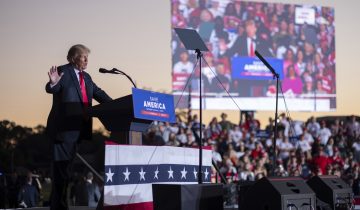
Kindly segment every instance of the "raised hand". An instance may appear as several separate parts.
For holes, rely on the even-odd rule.
[[[53,85],[58,83],[63,75],[63,73],[59,74],[57,70],[57,67],[56,66],[52,66],[50,69],[50,72],[49,70],[48,74],[50,81],[50,83],[53,84]]]

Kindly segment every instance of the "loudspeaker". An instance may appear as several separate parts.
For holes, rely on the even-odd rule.
[[[154,210],[223,210],[223,188],[222,184],[188,184],[183,185],[171,184],[152,184]]]
[[[277,178],[278,177],[268,178],[264,177],[258,181],[251,187],[247,191],[241,207],[239,209],[254,210],[286,210],[293,209],[312,210],[316,208],[315,194],[308,185],[307,186],[302,178],[294,177],[289,177],[285,178],[281,177]]]
[[[343,180],[336,176],[314,176],[306,182],[312,189],[315,192],[318,199],[330,205],[332,210],[350,209],[352,205],[353,199],[353,194],[352,190]]]
[[[239,181],[238,184],[238,202],[239,210],[247,210],[243,207],[244,205],[244,203],[247,191],[257,182],[254,181]]]

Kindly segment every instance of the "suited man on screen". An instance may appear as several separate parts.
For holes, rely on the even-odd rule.
[[[255,50],[259,51],[264,57],[271,57],[273,56],[270,49],[270,45],[260,36],[257,35],[257,27],[254,20],[247,20],[245,23],[245,31],[246,33],[242,36],[240,36],[236,39],[231,47],[227,47],[226,45],[222,46],[220,46],[222,52],[220,52],[220,56],[232,57],[235,55],[246,57],[255,57]]]
[[[53,95],[53,104],[47,122],[47,127],[46,132],[51,141],[51,148],[53,153],[52,174],[52,188],[50,204],[50,210],[64,209],[67,210],[67,189],[69,181],[70,165],[76,154],[76,150],[78,142],[83,139],[91,139],[92,127],[92,119],[86,116],[86,111],[87,107],[91,106],[93,98],[100,103],[108,102],[112,100],[108,95],[93,82],[89,74],[86,72],[90,50],[84,45],[79,44],[71,47],[68,52],[67,59],[69,63],[59,67],[53,66],[48,73],[49,81],[46,85],[46,92]]]
[[[254,20],[247,20],[245,23],[245,32],[246,32],[243,36],[239,36],[230,47],[223,43],[219,46],[220,48],[220,57],[224,57],[231,58],[235,56],[246,57],[256,57],[255,50],[265,57],[273,57],[272,51],[271,51],[269,43],[261,36],[257,34],[258,29],[256,25]],[[261,97],[265,96],[266,91],[267,81],[263,80],[238,79],[233,81],[241,85],[236,91],[238,92],[240,97]]]

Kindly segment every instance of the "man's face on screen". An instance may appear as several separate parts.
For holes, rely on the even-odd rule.
[[[87,53],[83,53],[79,56],[78,56],[75,62],[75,66],[78,70],[82,71],[86,69],[87,68],[88,60],[88,55]]]
[[[246,27],[247,36],[251,38],[253,38],[255,35],[257,30],[255,24],[253,23],[249,23]]]

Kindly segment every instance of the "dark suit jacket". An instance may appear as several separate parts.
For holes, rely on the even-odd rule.
[[[257,94],[253,88],[254,87],[261,87],[259,88],[265,87],[268,81],[260,80],[252,80],[242,79],[240,83],[241,85],[242,86],[235,91],[239,91],[240,96],[243,97],[256,96],[260,96],[264,95],[264,93],[260,93],[260,95]],[[247,42],[247,36],[243,36],[237,38],[234,43],[222,56],[227,56],[225,57],[231,58],[237,54],[237,56],[245,57],[249,57]],[[256,36],[258,37],[254,40],[256,44],[255,50],[257,50],[262,56],[267,57],[272,57],[274,56],[270,49],[270,43],[258,36]]]
[[[31,185],[30,185],[26,183],[20,190],[18,196],[18,203],[24,202],[26,204],[27,208],[34,207],[36,207],[39,199],[39,194],[35,186]]]
[[[51,88],[49,81],[46,85],[46,92],[52,94],[53,94],[53,103],[47,122],[47,135],[51,138],[53,145],[54,159],[55,161],[66,160],[70,160],[75,156],[76,150],[76,144],[78,140],[91,138],[92,128],[92,119],[86,116],[86,108],[83,104],[79,81],[72,65],[70,63],[62,66],[58,67],[59,74],[63,73],[61,80],[56,85]],[[88,73],[84,72],[84,78],[89,105],[90,106],[93,98],[101,103],[113,100],[109,96],[94,83]]]
[[[249,56],[248,51],[247,41],[247,37],[246,36],[242,36],[237,38],[234,43],[232,47],[227,50],[223,56],[232,57],[236,54],[239,56]],[[258,36],[256,40],[254,40],[256,44],[256,46],[255,50],[257,50],[262,56],[267,57],[271,57],[273,56],[270,50],[270,46],[271,47],[265,40]]]
[[[91,207],[97,207],[97,205],[100,199],[101,194],[98,186],[94,183],[92,183],[86,182],[86,184],[88,195],[88,206]]]

